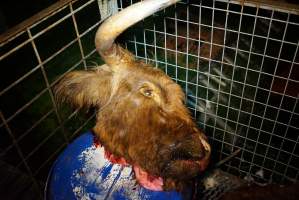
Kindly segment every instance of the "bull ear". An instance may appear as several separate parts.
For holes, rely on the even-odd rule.
[[[108,100],[110,96],[111,90],[111,84],[112,72],[104,69],[107,68],[102,66],[92,70],[84,71],[74,71],[69,73],[65,75],[59,83],[55,86],[54,90],[56,101],[59,103],[64,103],[62,102],[68,103],[75,107],[80,108],[84,108],[99,107],[105,104]]]

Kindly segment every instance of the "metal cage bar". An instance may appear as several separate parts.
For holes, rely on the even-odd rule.
[[[138,59],[142,59],[162,69],[186,91],[187,105],[200,127],[204,128],[214,149],[214,156],[219,159],[228,155],[236,149],[241,149],[241,154],[224,166],[226,170],[240,176],[254,177],[257,181],[270,182],[293,182],[299,178],[298,122],[299,118],[298,102],[299,74],[299,57],[298,53],[299,37],[297,33],[299,29],[299,7],[272,1],[245,0],[247,1],[205,0],[197,1],[181,2],[150,17],[128,30],[129,34],[123,33],[124,44]],[[83,118],[77,111],[72,112],[56,104],[52,91],[53,86],[69,71],[77,69],[87,69],[102,62],[97,55],[93,43],[93,39],[96,29],[105,16],[100,16],[98,0],[65,0],[59,2],[13,29],[0,36],[0,63],[2,68],[15,69],[16,76],[11,72],[3,77],[0,86],[0,136],[5,139],[0,141],[0,159],[29,174],[30,182],[37,186],[45,180],[45,174],[60,151],[83,130],[90,127],[95,114]],[[65,42],[49,40],[62,28],[66,31]],[[120,10],[132,4],[132,0],[118,0]],[[36,132],[45,132],[38,144],[30,143],[30,139],[37,138]],[[12,60],[23,60],[26,54],[32,61],[24,61],[25,67],[20,67],[20,63]],[[36,80],[39,86],[27,86],[27,81]],[[35,155],[47,155],[38,162],[34,161]],[[47,153],[42,149],[49,146],[56,146]],[[7,159],[11,155],[15,156],[16,160]],[[28,119],[28,125],[24,124],[24,118]],[[13,103],[12,107],[7,106],[9,102]]]
[[[11,57],[31,45],[31,55],[36,56],[36,64],[31,64],[27,70],[18,76],[9,75],[10,77],[9,84],[2,83],[0,91],[1,105],[1,109],[0,138],[4,138],[5,140],[0,139],[1,161],[11,164],[17,169],[29,174],[29,181],[15,191],[17,192],[29,187],[33,182],[34,187],[37,187],[36,191],[41,191],[34,197],[42,199],[42,186],[38,186],[45,181],[49,170],[53,161],[69,141],[78,135],[82,130],[90,126],[91,120],[95,118],[93,114],[82,122],[83,118],[78,116],[77,111],[73,112],[69,112],[66,116],[61,117],[67,111],[57,106],[52,92],[52,88],[63,75],[69,71],[82,67],[86,69],[93,61],[88,61],[96,52],[93,46],[90,51],[86,51],[86,43],[81,42],[94,32],[100,23],[99,7],[96,0],[80,1],[72,1],[68,0],[59,2],[4,34],[0,38],[1,42],[0,49],[1,47],[0,62],[2,67],[16,68],[11,61]],[[37,72],[41,72],[40,75],[43,78],[34,84],[42,84],[41,91],[32,92],[31,98],[23,100],[8,112],[7,106],[3,107],[7,102],[6,96],[15,91],[16,89],[35,77]],[[73,31],[76,37],[63,45],[56,42],[58,48],[51,54],[47,56],[41,55],[40,50],[45,47],[41,47],[41,41],[43,37],[50,37],[58,26],[68,29],[73,27]],[[67,52],[73,49],[78,44],[79,54],[75,55],[78,61],[74,62],[66,69],[53,79],[48,67],[53,65],[57,59]],[[35,109],[40,109],[43,113],[37,114],[41,117],[28,118],[31,124],[20,130],[16,133],[15,131],[22,116],[36,115]],[[82,13],[86,15],[86,12],[96,19],[89,27],[83,27],[78,24],[76,17],[81,18]],[[37,145],[31,144],[28,140],[34,140],[38,131],[41,135],[44,129],[45,133]],[[56,147],[49,148],[49,152],[43,156],[37,161],[35,157],[45,151],[44,149],[52,146]],[[16,97],[22,99],[26,91],[17,90]],[[52,139],[59,135],[64,140]],[[8,156],[17,158],[12,163]],[[50,96],[46,101],[44,98],[45,94]],[[71,19],[71,25],[64,24]],[[81,122],[74,124],[74,120],[81,120]],[[12,139],[6,139],[8,132]],[[17,154],[12,153],[17,149]],[[34,89],[35,85],[31,85],[32,89]],[[45,102],[47,106],[43,109]],[[36,105],[42,102],[41,106]],[[9,100],[13,103],[13,99]]]
[[[256,3],[247,1],[243,4],[237,1],[213,1],[208,4],[206,0],[196,3],[190,2],[189,4],[179,3],[187,11],[187,16],[178,17],[177,11],[174,16],[164,11],[164,21],[160,28],[156,28],[158,23],[154,23],[154,30],[144,26],[146,32],[154,34],[155,41],[140,39],[136,33],[133,40],[128,39],[126,44],[135,54],[137,58],[145,59],[146,53],[141,53],[139,47],[156,48],[154,57],[146,59],[160,64],[174,67],[176,72],[165,71],[184,88],[189,100],[188,106],[196,118],[209,134],[212,144],[220,156],[226,156],[235,148],[242,148],[242,154],[232,162],[227,164],[228,170],[238,171],[241,176],[249,175],[261,181],[294,181],[296,175],[290,175],[285,172],[288,168],[298,172],[298,166],[288,159],[288,165],[281,160],[282,155],[289,154],[296,161],[298,156],[295,151],[291,152],[283,147],[283,143],[293,142],[297,146],[297,141],[287,136],[287,130],[281,134],[275,134],[276,128],[281,126],[289,129],[298,130],[298,126],[290,122],[299,115],[294,110],[298,103],[292,103],[292,109],[286,109],[284,97],[297,102],[298,97],[288,91],[288,83],[298,84],[298,80],[294,74],[292,66],[286,75],[277,73],[279,65],[283,62],[292,65],[298,65],[297,53],[298,43],[298,37],[293,40],[285,40],[285,34],[292,31],[289,26],[298,27],[298,20],[289,20],[290,16],[298,13],[294,9],[288,10],[276,5],[272,6],[261,6]],[[197,26],[201,34],[200,29],[210,29],[210,38],[206,40],[194,37],[190,31],[189,26]],[[189,50],[189,41],[201,43],[208,46],[209,56],[202,56],[200,47],[196,53]],[[226,16],[222,24],[216,23],[214,19],[214,12],[224,12]],[[216,30],[224,31],[223,43],[215,42],[213,38]],[[273,33],[277,23],[284,24],[282,31],[282,37],[276,37]],[[285,49],[285,45],[291,45],[293,58],[281,56]],[[198,21],[189,18],[192,6],[198,8]],[[205,9],[211,10],[211,23],[206,23],[202,12]],[[230,15],[236,15],[238,19],[237,27],[232,27],[228,19]],[[178,34],[178,23],[186,23],[186,35]],[[195,68],[190,68],[189,56],[196,58],[199,65]],[[282,91],[275,89],[276,79],[285,81]],[[275,57],[269,50],[273,42],[277,43],[278,52]],[[214,46],[221,48],[221,53],[218,58],[212,58]],[[168,19],[174,21],[174,31],[170,32],[166,30]],[[167,37],[174,37],[175,49],[168,48]],[[264,44],[263,51],[256,51],[257,39],[261,40]],[[272,95],[283,96],[279,101],[277,106],[272,104]],[[267,65],[268,60],[274,62],[273,71],[268,71],[263,68]],[[288,116],[290,121],[282,121],[279,114],[281,111]],[[186,56],[187,63],[178,63],[178,55]],[[252,25],[250,31],[246,31],[243,27],[249,19]],[[178,40],[186,41],[187,49],[179,48]],[[269,87],[263,87],[265,76],[271,78]],[[257,67],[253,67],[252,61],[259,56],[261,60]],[[258,32],[262,23],[267,28],[265,33]],[[189,71],[196,73],[194,80],[189,80]],[[264,178],[255,173],[261,170],[266,171]],[[200,60],[206,61],[206,69],[201,69]],[[226,71],[227,66],[231,66],[233,74],[228,75]],[[257,106],[264,106],[263,113],[257,113]],[[274,125],[270,130],[264,130],[267,123]],[[218,113],[223,107],[227,110],[221,117]],[[239,80],[239,74],[237,70],[241,70],[245,77]],[[265,93],[264,101],[259,100],[261,91]],[[269,155],[271,149],[278,152],[274,157]],[[208,99],[208,93],[215,93],[214,99]],[[268,113],[270,109],[276,112],[269,118]],[[231,43],[230,36],[236,34],[235,41]],[[173,64],[170,58],[172,53],[176,55]],[[272,137],[278,140],[279,145],[273,144]],[[284,14],[288,17],[282,19],[276,16]],[[160,51],[164,52],[162,58],[156,54]],[[277,167],[283,168],[287,166],[282,174]],[[261,153],[259,149],[262,144],[265,152]],[[179,76],[178,71],[184,72],[185,76]],[[247,11],[248,7],[255,9],[250,13]],[[228,90],[223,90],[224,85],[229,85]],[[257,120],[261,120],[259,125],[253,125]],[[200,95],[203,91],[199,88],[204,88],[205,96]],[[227,51],[233,52],[233,56],[227,55]],[[252,105],[244,110],[244,104]],[[190,93],[192,87],[195,87],[194,94]],[[244,63],[240,64],[240,58],[245,59]],[[272,162],[273,166],[269,168],[268,161]],[[205,76],[206,80],[199,80],[201,76]],[[258,133],[253,140],[252,133]],[[264,139],[265,135],[269,135],[268,141]],[[251,76],[255,73],[254,83]],[[226,6],[219,7],[219,2]],[[244,122],[244,115],[249,117]],[[262,11],[269,15],[261,15]],[[252,96],[247,96],[249,90]],[[230,117],[234,112],[235,118]],[[249,48],[244,48],[245,43]],[[250,38],[245,41],[244,37]],[[238,103],[234,104],[237,98]],[[277,175],[273,180],[273,175]]]

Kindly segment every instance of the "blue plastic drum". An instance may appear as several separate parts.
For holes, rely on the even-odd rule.
[[[56,161],[50,173],[45,195],[47,200],[55,200],[66,199],[70,200],[75,199],[82,199],[86,200],[90,199],[133,200],[170,200],[168,199],[177,200],[185,199],[182,194],[175,191],[166,192],[162,191],[151,191],[139,186],[134,177],[134,173],[131,166],[124,166],[117,164],[113,164],[105,158],[103,148],[97,148],[94,142],[94,137],[91,132],[87,132],[79,137],[63,151]]]

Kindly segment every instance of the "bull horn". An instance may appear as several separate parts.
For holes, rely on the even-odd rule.
[[[181,0],[144,0],[144,1],[134,4],[124,9],[123,10],[107,19],[98,29],[95,37],[95,41],[96,49],[103,59],[110,67],[122,65],[126,62],[130,62],[133,58],[126,53],[122,48],[114,44],[115,39],[125,30],[139,21],[153,14],[154,13],[180,1]]]

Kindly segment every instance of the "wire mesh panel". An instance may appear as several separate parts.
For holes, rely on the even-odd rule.
[[[230,172],[260,181],[273,182],[294,181],[298,179],[299,160],[298,137],[299,120],[298,99],[299,88],[298,47],[299,16],[291,12],[273,7],[247,3],[243,5],[236,1],[190,1],[186,3],[179,3],[175,6],[162,11],[138,24],[126,35],[129,40],[126,45],[136,56],[161,68],[178,83],[182,86],[187,95],[187,103],[198,123],[206,132],[211,141],[216,159],[227,156],[237,149],[242,148],[242,153],[224,168]],[[123,1],[124,6],[130,5],[133,1]]]
[[[204,129],[213,148],[213,159],[217,160],[230,154],[237,149],[241,149],[241,153],[223,168],[229,172],[259,181],[279,183],[298,180],[299,172],[299,148],[298,144],[299,122],[298,96],[299,90],[299,58],[298,54],[299,24],[298,7],[272,6],[256,3],[219,0],[214,1],[206,0],[198,1],[194,0],[177,4],[146,19],[125,32],[119,39],[135,56],[160,68],[181,85],[187,94],[186,101],[199,126]],[[94,48],[94,35],[100,21],[114,12],[116,1],[80,0],[63,0],[25,22],[13,31],[0,36],[0,81],[0,173],[5,177],[1,183],[3,185],[12,177],[19,186],[20,194],[26,190],[34,194],[42,189],[50,167],[58,154],[77,134],[92,126],[93,114],[82,115],[56,104],[52,89],[64,74],[74,69],[86,69],[102,63]],[[119,10],[138,1],[126,0],[118,0]]]
[[[93,114],[79,115],[68,108],[62,107],[56,104],[52,90],[54,85],[59,81],[63,74],[76,69],[85,69],[101,62],[95,52],[94,41],[95,32],[101,20],[98,1],[94,0],[69,1],[65,0],[57,3],[16,27],[6,34],[1,35],[0,65],[1,67],[0,82],[0,160],[1,188],[7,188],[15,196],[2,197],[6,199],[13,199],[19,195],[23,195],[22,199],[35,199],[42,198],[42,192],[50,168],[59,153],[73,138],[83,131],[92,127]],[[106,15],[112,14],[111,10],[107,10]]]

